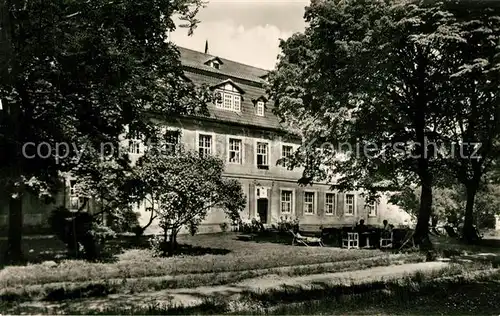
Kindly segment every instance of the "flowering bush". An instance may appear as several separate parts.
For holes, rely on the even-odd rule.
[[[239,231],[243,232],[244,233],[258,233],[264,230],[264,228],[262,224],[258,219],[254,218],[252,220],[248,221],[244,221],[240,222],[240,226]]]
[[[285,217],[281,216],[279,221],[278,224],[278,231],[283,232],[287,232],[291,230],[295,232],[297,232],[299,228],[299,222],[298,218],[293,219],[291,216],[289,218],[286,214]]]

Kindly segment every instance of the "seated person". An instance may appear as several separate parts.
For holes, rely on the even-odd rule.
[[[393,227],[393,226],[389,224],[387,220],[383,220],[383,227],[382,234],[383,238],[389,238],[391,234]]]
[[[366,225],[365,226],[364,221],[362,218],[359,222],[359,223],[356,227],[356,231],[360,233],[366,232],[368,229]]]
[[[387,220],[383,220],[383,229],[389,231],[391,230],[391,225],[389,225]]]

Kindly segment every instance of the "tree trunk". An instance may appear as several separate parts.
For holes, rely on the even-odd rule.
[[[148,222],[145,226],[142,227],[139,225],[137,230],[136,233],[137,236],[142,236],[147,228],[150,226],[157,217],[158,216],[154,215],[154,211],[152,208],[150,218]]]
[[[172,228],[171,236],[170,237],[168,253],[169,256],[173,256],[175,253],[177,249],[177,238],[178,229],[176,229]]]
[[[476,231],[474,227],[474,218],[473,214],[475,197],[477,192],[477,187],[478,187],[475,183],[471,183],[466,185],[466,193],[467,197],[463,229],[462,234],[462,239],[467,243],[473,243],[477,242],[477,236]]]
[[[436,235],[440,235],[441,234],[437,231],[436,227],[438,223],[439,219],[437,215],[433,214],[431,216],[431,232]]]
[[[422,183],[422,184],[419,213],[414,235],[413,237],[416,245],[417,245],[422,249],[428,249],[433,248],[429,238],[429,224],[430,218],[432,211],[432,187],[431,182],[428,177],[423,177],[426,178]]]
[[[9,204],[9,219],[8,242],[7,249],[5,258],[8,263],[18,263],[22,262],[23,258],[22,247],[22,230],[23,224],[22,201],[22,196],[15,198],[10,197]]]

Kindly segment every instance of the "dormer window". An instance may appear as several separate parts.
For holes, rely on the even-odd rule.
[[[206,62],[205,61],[205,65],[207,65],[215,69],[220,69],[220,67],[223,63],[218,57],[214,57],[216,58],[211,59]]]
[[[239,94],[227,91],[221,90],[220,90],[216,92],[216,101],[215,103],[217,108],[226,110],[237,111],[241,111],[241,97]]]
[[[258,116],[264,116],[265,114],[265,105],[267,101],[267,100],[266,96],[262,95],[256,99],[252,100],[253,104],[254,102],[255,110],[255,114]]]
[[[256,105],[256,114],[259,116],[264,116],[264,102],[262,101],[258,101]]]
[[[215,99],[214,101],[216,108],[220,109],[233,111],[240,112],[241,110],[242,94],[245,93],[230,80],[228,80],[220,84],[219,84],[215,90]]]

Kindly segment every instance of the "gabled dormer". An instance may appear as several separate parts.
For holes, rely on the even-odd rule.
[[[229,79],[211,87],[212,90],[214,90],[214,103],[216,108],[226,110],[234,111],[238,112],[241,111],[241,103],[243,99],[242,95],[246,92],[242,89],[235,83]]]
[[[252,100],[254,104],[255,108],[255,114],[258,116],[265,116],[265,112],[266,104],[268,101],[268,99],[263,95],[261,95],[261,96],[253,100]]]
[[[223,62],[217,57],[213,57],[215,58],[209,59],[209,60],[205,62],[205,66],[206,65],[215,69],[220,69],[221,65],[223,65]]]

